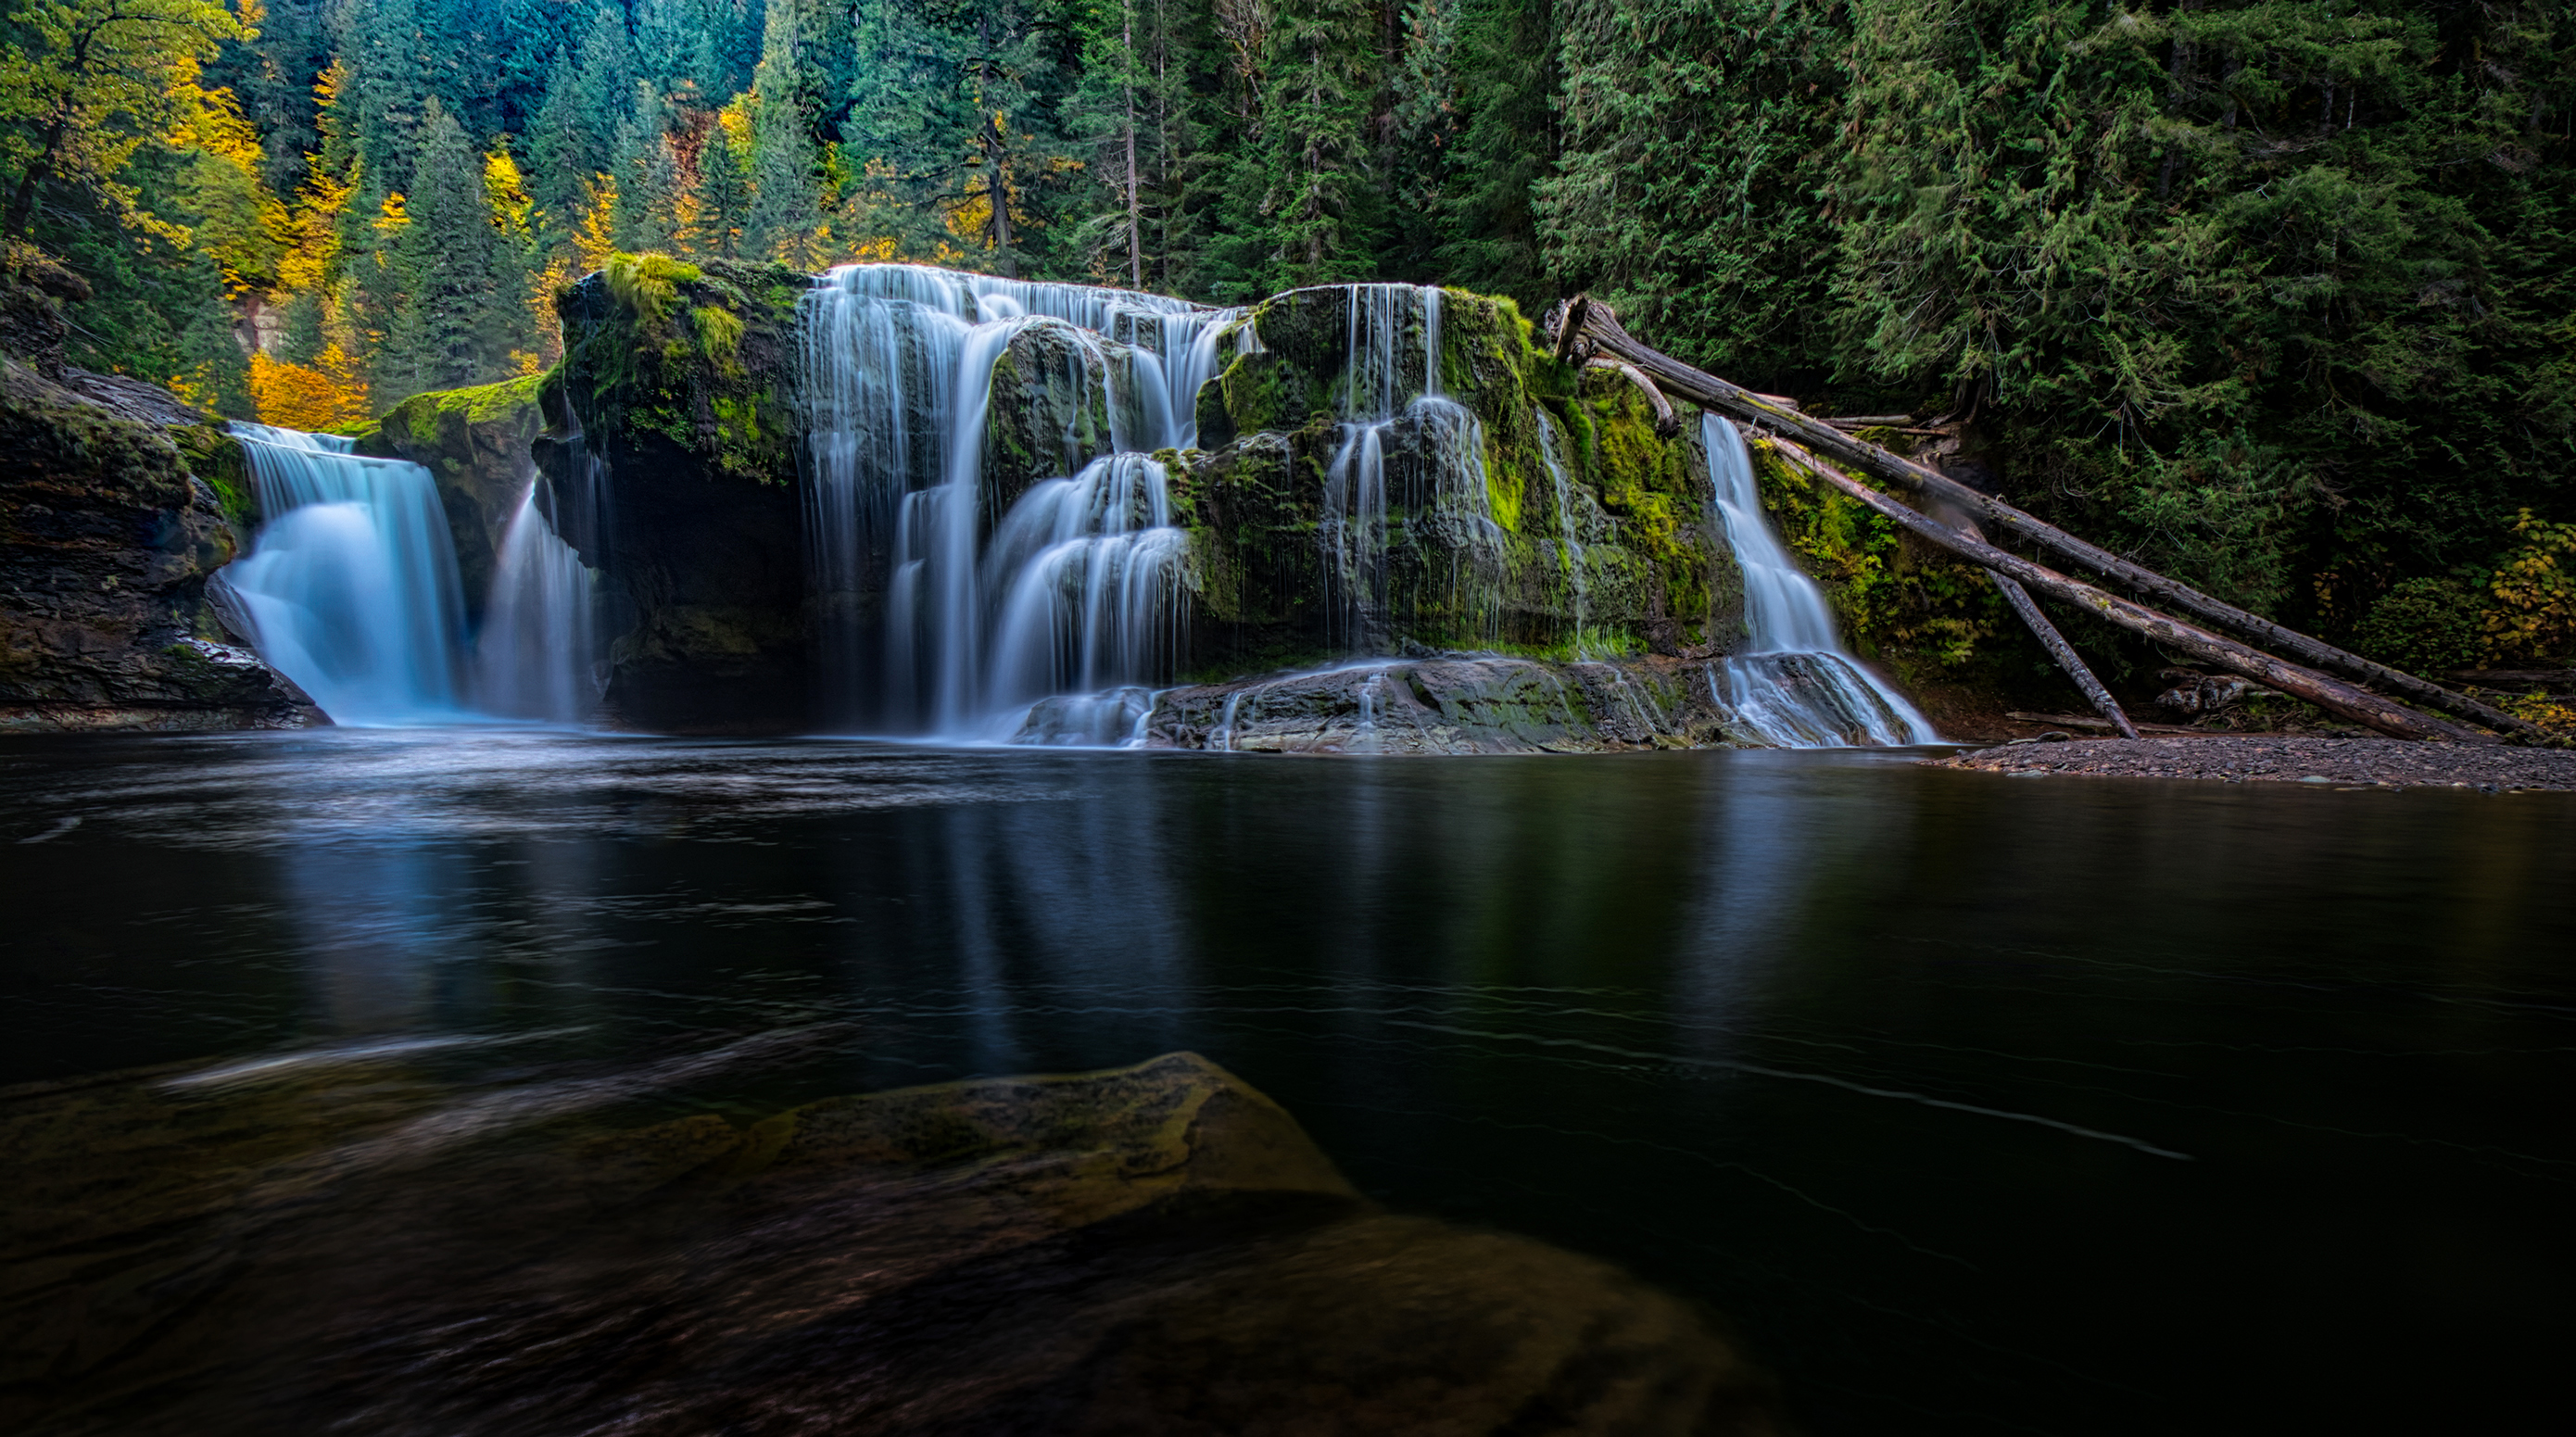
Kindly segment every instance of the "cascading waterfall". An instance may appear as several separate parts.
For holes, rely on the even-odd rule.
[[[1748,645],[1743,653],[1707,666],[1712,698],[1768,741],[1787,748],[1938,743],[1934,729],[1912,705],[1865,670],[1843,650],[1821,589],[1794,562],[1764,517],[1751,458],[1738,430],[1729,421],[1710,413],[1702,417],[1702,438],[1716,504],[1743,577]]]
[[[1224,336],[1248,334],[1241,311],[1209,309],[1166,297],[1084,286],[1028,283],[909,265],[851,265],[824,274],[804,303],[804,379],[810,411],[809,564],[825,600],[824,682],[844,724],[864,718],[868,674],[879,674],[879,716],[891,725],[966,737],[1006,735],[1032,700],[1073,687],[1131,686],[1156,676],[1171,650],[1164,633],[1177,619],[1181,532],[1170,526],[1164,470],[1144,455],[1196,443],[1196,392],[1217,369]],[[983,459],[993,367],[1013,339],[1032,325],[1065,325],[1072,393],[1100,399],[1109,417],[1108,453],[1085,453],[1082,435],[1065,433],[1064,477],[1037,484],[988,528]],[[832,598],[863,593],[876,564],[886,566],[882,620]]]
[[[484,619],[476,641],[475,693],[478,708],[494,716],[571,724],[586,721],[602,696],[596,673],[594,578],[576,551],[562,540],[538,500],[543,481],[532,478],[530,490],[503,536]]]
[[[1543,405],[1532,409],[1541,440],[1541,457],[1550,477],[1558,523],[1559,562],[1564,565],[1569,579],[1576,653],[1587,653],[1585,633],[1589,619],[1587,550],[1580,537],[1579,526],[1574,509],[1574,489],[1564,458],[1561,434]]]
[[[249,460],[265,522],[252,553],[221,571],[219,601],[267,661],[300,685],[335,722],[361,725],[429,722],[460,715],[458,660],[463,652],[464,612],[452,543],[431,475],[418,464],[355,455],[352,440],[237,422],[232,427]]]
[[[483,715],[577,723],[598,699],[593,657],[591,576],[538,507],[536,477],[502,541],[481,637],[470,645],[452,536],[429,471],[406,461],[359,456],[350,439],[236,422],[266,520],[251,553],[220,572],[212,589],[219,605],[268,661],[300,685],[335,722],[363,726],[448,722]]]
[[[1390,561],[1399,541],[1389,519],[1388,473],[1390,450],[1411,450],[1401,471],[1412,481],[1400,504],[1418,523],[1440,530],[1453,559],[1441,598],[1457,631],[1463,615],[1489,626],[1497,616],[1487,599],[1503,561],[1503,533],[1492,516],[1484,464],[1484,436],[1480,420],[1444,394],[1441,376],[1441,291],[1435,286],[1368,284],[1348,286],[1347,366],[1339,440],[1327,473],[1323,500],[1322,547],[1335,592],[1332,627],[1336,641],[1353,650],[1383,649],[1393,638]],[[1419,314],[1421,368],[1415,371],[1408,361],[1408,320]]]

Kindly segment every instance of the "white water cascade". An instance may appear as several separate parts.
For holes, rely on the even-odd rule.
[[[463,651],[465,619],[451,537],[429,472],[416,463],[354,455],[350,439],[237,422],[232,428],[249,458],[265,522],[252,553],[220,572],[226,607],[241,618],[261,656],[303,688],[335,723],[363,725],[433,722],[461,715],[458,660]]]
[[[1771,743],[1794,748],[1938,743],[1931,724],[1905,699],[1858,664],[1842,648],[1822,591],[1794,562],[1765,519],[1750,455],[1737,429],[1725,419],[1709,413],[1702,418],[1702,437],[1715,500],[1743,578],[1748,643],[1744,652],[1706,667],[1712,698]]]
[[[487,607],[476,641],[474,691],[479,709],[494,716],[576,725],[588,719],[602,696],[595,663],[596,650],[594,578],[577,552],[561,539],[538,500],[542,481],[534,481],[502,539]]]
[[[268,661],[303,688],[335,723],[363,726],[451,722],[489,716],[578,723],[598,700],[592,653],[591,576],[537,506],[537,478],[502,541],[480,640],[470,642],[452,536],[429,471],[408,461],[359,456],[350,439],[236,422],[266,520],[251,553],[221,571],[212,589],[219,604]]]
[[[1462,615],[1487,628],[1499,617],[1487,599],[1503,565],[1503,534],[1493,517],[1485,470],[1483,426],[1471,412],[1444,395],[1441,371],[1441,290],[1435,286],[1367,284],[1348,286],[1347,368],[1337,449],[1327,471],[1323,500],[1322,547],[1334,589],[1333,638],[1354,651],[1384,650],[1393,638],[1392,556],[1405,539],[1389,524],[1388,453],[1412,436],[1410,461],[1398,469],[1407,481],[1399,507],[1441,533],[1452,559],[1445,574],[1429,577],[1446,591],[1414,593],[1415,607],[1446,608],[1452,638],[1470,637]],[[1408,322],[1418,316],[1420,368],[1409,363]]]
[[[1172,528],[1163,468],[1145,455],[1196,443],[1196,393],[1216,371],[1227,334],[1246,344],[1242,311],[1211,309],[1160,296],[1075,285],[1027,283],[908,264],[844,265],[823,276],[805,301],[804,380],[810,412],[809,569],[826,599],[821,670],[836,723],[874,721],[961,737],[1009,736],[1031,703],[1050,694],[1136,685],[1157,677],[1170,658],[1169,630],[1179,621],[1181,531]],[[1063,476],[1036,484],[992,522],[983,465],[993,368],[1016,336],[1039,324],[1062,327],[1071,393],[1101,401],[1109,419],[1106,450],[1069,428],[1063,439]],[[882,618],[843,598],[861,594],[878,565],[885,574]]]

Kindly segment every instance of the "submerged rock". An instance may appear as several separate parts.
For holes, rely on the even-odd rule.
[[[437,1165],[318,1163],[303,1154],[359,1150],[340,1129],[423,1131],[510,1097],[451,1098],[381,1062],[362,1072],[292,1069],[277,1082],[75,1084],[0,1104],[29,1172],[0,1298],[19,1319],[2,1417],[49,1431],[142,1433],[360,1428],[394,1437],[433,1433],[1597,1433],[1748,1434],[1780,1431],[1773,1385],[1695,1309],[1604,1264],[1524,1239],[1388,1214],[1358,1195],[1285,1111],[1205,1058],[1178,1053],[1103,1073],[961,1082],[813,1103],[740,1128],[709,1112],[631,1130],[551,1130],[445,1153]],[[85,1254],[77,1272],[30,1260],[68,1244]]]

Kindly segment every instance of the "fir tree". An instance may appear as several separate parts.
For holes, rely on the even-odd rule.
[[[815,238],[823,220],[818,178],[819,157],[802,91],[799,52],[804,44],[798,0],[768,0],[763,54],[754,82],[754,194],[743,225],[743,247],[754,255],[806,266],[814,261]]]
[[[390,247],[389,266],[404,286],[375,372],[379,397],[485,382],[504,374],[522,327],[512,273],[487,197],[482,160],[453,116],[434,100],[427,104],[404,223]]]

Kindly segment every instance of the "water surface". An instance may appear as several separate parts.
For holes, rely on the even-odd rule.
[[[1363,1190],[1398,1210],[1503,1229],[1607,1259],[1728,1315],[1813,1433],[2264,1431],[2486,1425],[2536,1399],[2566,1351],[2576,985],[2567,968],[2576,805],[2566,797],[2013,779],[1912,767],[1901,754],[1713,752],[1578,758],[1391,760],[922,750],[846,743],[707,743],[493,730],[0,742],[0,843],[9,843],[0,1084],[371,1042],[514,1036],[511,1061],[622,1061],[813,1024],[848,1024],[797,1063],[694,1089],[688,1101],[754,1113],[821,1096],[980,1075],[1099,1068],[1198,1051],[1282,1102]]]

